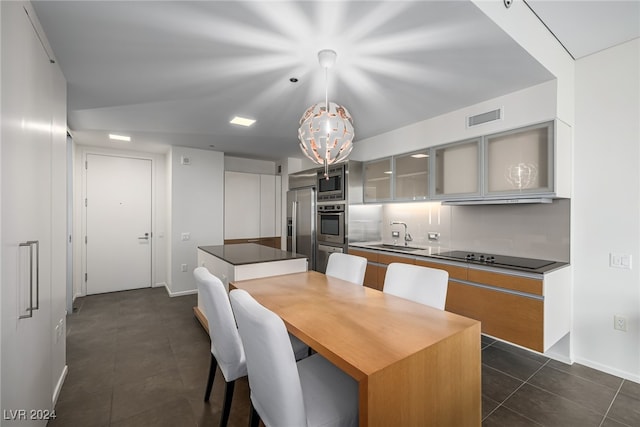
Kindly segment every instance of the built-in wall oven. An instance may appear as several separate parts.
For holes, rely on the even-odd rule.
[[[337,245],[343,245],[345,242],[345,203],[337,203],[335,204],[317,204],[317,239],[318,243],[325,243]]]
[[[346,243],[346,220],[345,203],[324,204],[318,203],[317,208],[317,223],[316,234],[317,238],[316,265],[316,270],[325,273],[329,256],[334,252],[345,252]]]

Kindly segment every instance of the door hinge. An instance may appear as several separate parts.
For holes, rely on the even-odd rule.
[[[85,244],[87,244],[88,240],[86,234],[85,237]]]
[[[89,199],[85,198],[85,207],[89,206],[88,205],[88,200]]]
[[[87,282],[88,276],[87,272],[86,274],[85,272],[85,282]]]
[[[88,161],[85,161],[85,170],[88,170]]]

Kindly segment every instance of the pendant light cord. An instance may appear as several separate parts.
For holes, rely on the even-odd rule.
[[[328,68],[330,67],[325,67],[325,112],[327,124],[329,120],[329,112],[328,89]],[[327,128],[327,133],[325,141],[325,148],[324,165],[325,171],[324,176],[327,181],[329,180],[328,173],[328,167],[327,156],[329,148],[328,149],[329,135]]]

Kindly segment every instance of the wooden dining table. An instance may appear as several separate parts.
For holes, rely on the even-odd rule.
[[[230,289],[244,289],[261,304],[281,317],[290,332],[356,380],[359,385],[359,420],[361,426],[481,426],[481,369],[480,322],[312,271],[305,272],[234,282],[230,285]]]

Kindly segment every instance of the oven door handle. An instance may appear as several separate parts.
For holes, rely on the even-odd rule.
[[[318,250],[321,251],[331,253],[337,252],[340,253],[344,253],[344,251],[342,247],[329,246],[320,244],[318,246]]]

